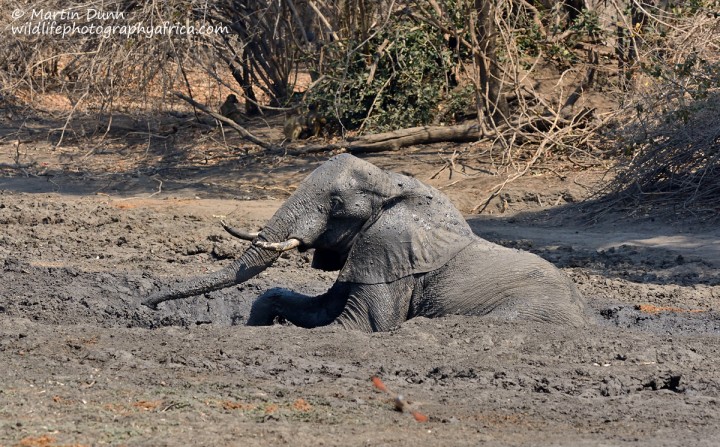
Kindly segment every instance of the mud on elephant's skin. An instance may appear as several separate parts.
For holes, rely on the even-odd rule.
[[[246,281],[270,266],[284,250],[296,248],[302,250],[315,249],[312,267],[339,273],[337,280],[327,292],[318,296],[307,296],[285,289],[272,289],[255,299],[247,325],[270,325],[278,316],[306,328],[338,323],[347,328],[369,331],[386,331],[415,316],[434,317],[452,314],[497,316],[510,319],[528,319],[578,326],[587,323],[583,300],[573,283],[557,268],[534,254],[502,247],[480,238],[473,233],[461,214],[441,192],[412,178],[386,171],[347,153],[332,158],[316,169],[274,215],[259,234],[253,236],[253,244],[231,265],[212,274],[188,280],[151,296],[143,303],[153,308],[163,301],[198,295]]]

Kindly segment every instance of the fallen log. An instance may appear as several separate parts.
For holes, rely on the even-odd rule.
[[[587,120],[592,113],[583,112],[573,116],[569,115],[567,119],[557,116],[538,116],[531,118],[503,124],[492,130],[484,129],[477,121],[451,126],[421,126],[403,129],[382,133],[350,138],[339,143],[323,144],[312,144],[294,148],[283,148],[259,139],[247,130],[230,119],[219,114],[211,111],[206,107],[180,92],[174,92],[174,95],[184,100],[217,120],[226,124],[239,132],[242,137],[263,148],[293,156],[337,150],[343,150],[355,154],[388,151],[393,151],[409,146],[442,142],[452,142],[461,143],[478,141],[482,139],[495,138],[509,130],[516,130],[528,133],[546,130],[553,127],[576,126],[578,121]]]
[[[468,142],[477,141],[484,136],[478,122],[449,126],[422,126],[397,130],[389,132],[364,136],[353,138],[341,143],[333,144],[309,145],[296,149],[287,151],[287,155],[298,155],[342,149],[354,154],[397,150],[403,147],[421,144],[428,144],[440,142]]]

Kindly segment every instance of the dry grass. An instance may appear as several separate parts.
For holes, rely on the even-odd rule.
[[[208,95],[220,97],[223,92],[209,92],[206,70],[194,70],[198,63],[207,59],[207,51],[200,36],[170,32],[149,37],[145,34],[126,35],[117,30],[121,27],[141,24],[146,27],[157,23],[204,25],[193,12],[202,5],[195,0],[177,0],[131,4],[117,0],[69,4],[56,0],[47,0],[40,5],[24,0],[10,0],[6,11],[23,11],[24,15],[11,21],[5,30],[10,38],[0,41],[0,51],[4,56],[0,64],[0,94],[7,102],[27,111],[41,111],[61,115],[89,113],[94,114],[109,114],[115,112],[161,112],[167,110],[169,91],[181,88],[198,87],[201,101]],[[106,36],[79,32],[62,37],[52,34],[18,31],[25,25],[54,24],[59,27],[72,25],[78,28],[90,25],[117,28]],[[89,17],[85,12],[90,9],[106,12],[118,11],[123,14],[114,19],[100,19]],[[69,16],[43,20],[35,14],[65,11]],[[194,72],[202,71],[201,80]]]

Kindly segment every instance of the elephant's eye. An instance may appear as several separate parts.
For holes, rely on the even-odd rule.
[[[341,198],[337,196],[332,196],[330,199],[330,204],[331,212],[334,213],[340,212],[343,208],[344,204]]]

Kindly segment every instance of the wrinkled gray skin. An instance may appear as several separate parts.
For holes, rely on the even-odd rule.
[[[351,155],[344,154],[332,158],[314,171],[268,222],[256,240],[279,243],[294,238],[301,242],[300,250],[315,249],[312,267],[340,271],[337,281],[326,293],[318,296],[307,296],[283,289],[271,289],[254,301],[247,325],[270,325],[278,316],[306,329],[338,322],[345,328],[367,331],[386,331],[415,316],[434,317],[451,314],[474,315],[494,315],[511,319],[528,319],[578,326],[586,323],[583,300],[570,280],[554,266],[533,254],[499,246],[475,236],[460,213],[442,193],[412,178],[382,170]],[[202,294],[246,281],[271,265],[280,253],[252,245],[233,264],[211,275],[192,279],[150,297],[143,303],[153,308],[163,301]]]

